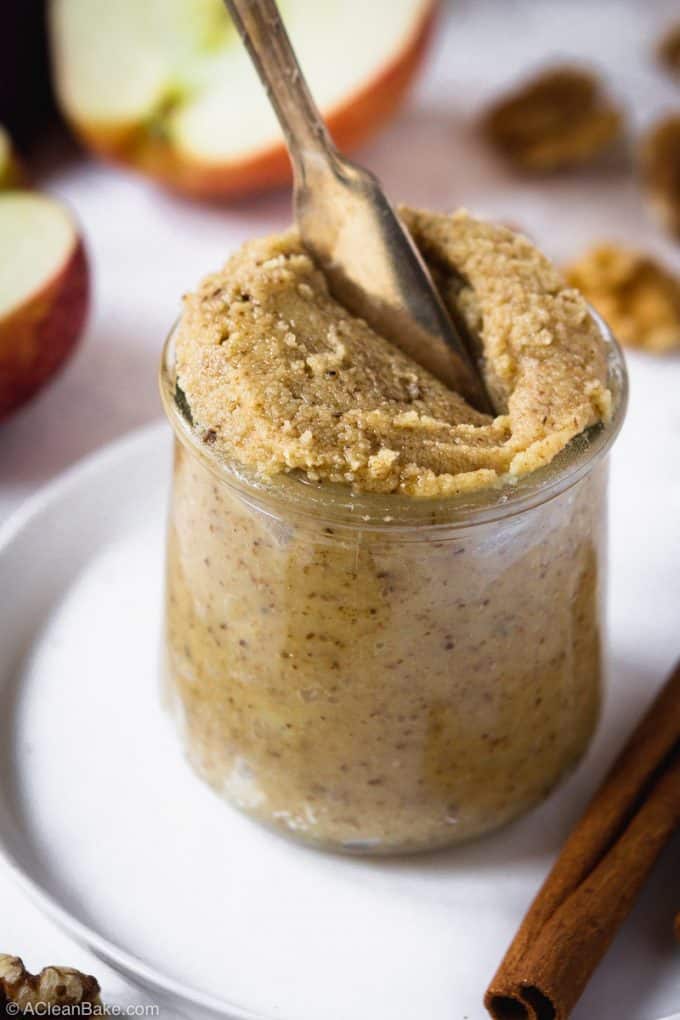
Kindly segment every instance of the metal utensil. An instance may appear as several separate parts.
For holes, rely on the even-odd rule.
[[[332,292],[341,303],[480,409],[493,413],[477,363],[442,302],[420,254],[386,198],[375,175],[342,157],[334,145],[308,88],[274,0],[224,0],[263,83],[283,129],[293,167],[295,215],[302,241],[326,275]]]

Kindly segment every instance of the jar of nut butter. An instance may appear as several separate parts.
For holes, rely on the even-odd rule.
[[[597,722],[602,692],[602,635],[605,588],[607,455],[625,413],[626,382],[620,349],[581,298],[526,238],[461,213],[449,216],[403,210],[402,215],[435,275],[445,301],[455,302],[478,346],[496,417],[482,414],[336,302],[294,233],[249,243],[186,299],[183,316],[166,345],[160,378],[165,409],[176,437],[167,549],[166,662],[168,694],[191,765],[225,799],[270,826],[324,849],[379,854],[424,850],[464,841],[502,825],[540,801],[585,753]]]

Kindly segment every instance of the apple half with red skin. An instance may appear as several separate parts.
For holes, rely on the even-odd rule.
[[[172,188],[196,197],[229,198],[289,182],[291,173],[279,125],[221,0],[52,0],[51,35],[58,96],[66,116],[85,143],[95,152],[129,165]],[[396,111],[422,62],[435,16],[438,0],[281,0],[281,12],[313,93],[337,144],[346,152],[374,134]]]
[[[28,191],[5,191],[0,193],[0,419],[4,418],[34,395],[63,364],[73,350],[84,325],[88,306],[89,272],[84,246],[73,218],[60,203],[45,195]]]

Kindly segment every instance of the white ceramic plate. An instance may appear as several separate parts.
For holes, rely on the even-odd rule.
[[[214,1015],[295,1020],[483,1020],[483,990],[562,839],[630,725],[661,679],[670,654],[640,622],[639,601],[666,564],[643,542],[642,552],[626,549],[635,571],[614,573],[626,582],[625,597],[616,595],[613,627],[620,654],[610,665],[617,681],[594,750],[577,774],[539,810],[496,836],[459,850],[421,858],[365,861],[329,856],[296,847],[227,808],[195,778],[183,760],[172,727],[160,709],[157,678],[162,579],[163,525],[171,447],[164,427],[153,427],[111,447],[72,471],[29,503],[0,536],[0,841],[7,864],[28,894],[64,928],[120,971],[181,1005],[191,1018]],[[577,1020],[652,1020],[676,1012],[680,1001],[680,969],[671,934],[671,917],[680,904],[676,845],[670,848],[575,1014]],[[669,629],[662,598],[649,626]]]

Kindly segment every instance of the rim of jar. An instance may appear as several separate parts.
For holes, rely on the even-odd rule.
[[[178,440],[223,484],[236,491],[246,503],[273,517],[289,520],[293,517],[350,529],[381,532],[451,530],[510,518],[552,500],[574,485],[607,455],[622,426],[628,404],[628,379],[623,352],[602,317],[591,307],[590,312],[597,324],[607,352],[608,384],[613,397],[613,409],[610,421],[590,427],[573,438],[548,465],[522,476],[500,476],[497,484],[468,493],[440,498],[418,497],[397,493],[354,492],[348,484],[310,481],[298,473],[282,473],[270,478],[264,478],[236,463],[228,463],[218,457],[200,439],[175,400],[175,323],[164,344],[159,375],[160,392],[165,413]]]

